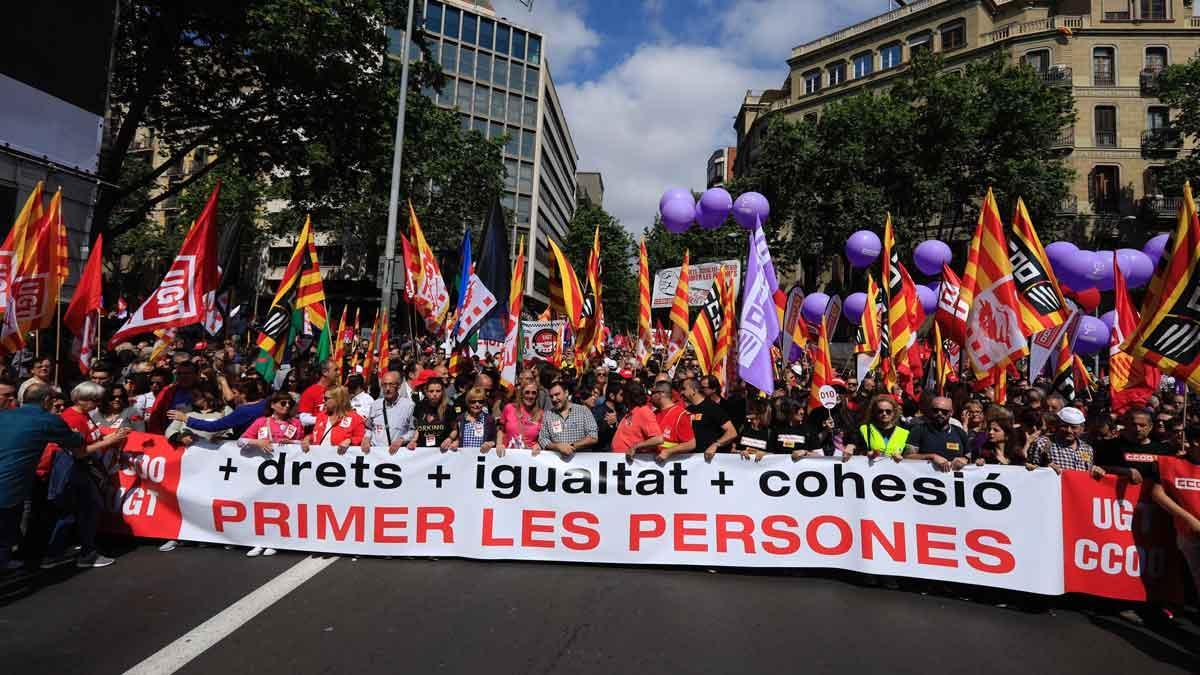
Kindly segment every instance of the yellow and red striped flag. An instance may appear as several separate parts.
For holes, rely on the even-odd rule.
[[[524,292],[525,245],[523,235],[518,249],[518,256],[514,264],[511,280],[509,301],[508,306],[509,312],[500,374],[501,386],[507,388],[515,386],[518,368],[521,357],[521,338],[520,323]]]
[[[1143,303],[1140,323],[1122,347],[1136,359],[1143,359],[1161,370],[1187,382],[1193,390],[1200,390],[1200,304],[1195,299],[1200,296],[1200,218],[1190,185],[1186,183],[1177,225],[1153,278]]]
[[[44,213],[43,194],[43,182],[38,181],[27,199],[0,248],[0,312],[4,311],[8,304],[8,291],[18,263],[24,255],[29,238],[29,233],[42,218]]]
[[[18,324],[22,333],[47,328],[53,323],[63,280],[62,270],[67,262],[60,257],[65,255],[65,244],[60,239],[66,232],[61,222],[62,194],[61,188],[52,199],[48,208],[26,233],[24,245],[18,259],[9,287],[12,294]]]
[[[346,344],[344,338],[346,331],[346,325],[348,309],[348,305],[344,305],[335,339],[334,351],[332,357],[337,369],[336,372],[340,383],[345,361],[345,348]]]
[[[598,224],[594,232],[593,245],[589,257],[586,279],[591,300],[591,310],[578,334],[574,355],[577,372],[583,372],[592,351],[602,351],[604,330],[603,321],[602,286],[600,279],[601,269],[599,231]],[[585,298],[585,309],[587,304]]]
[[[1018,198],[1012,223],[1008,232],[1008,254],[1020,303],[1023,334],[1027,336],[1054,328],[1066,322],[1070,314],[1051,266],[1022,199]]]
[[[379,334],[381,312],[377,309],[368,341],[368,345],[363,362],[363,370],[362,374],[365,382],[369,382],[375,370],[375,364],[377,341],[377,337]]]
[[[735,281],[733,277],[734,273],[733,268],[722,268],[715,281],[721,300],[721,323],[717,329],[716,346],[713,362],[713,373],[718,380],[723,392],[727,386],[729,367],[729,357],[733,350],[733,346],[736,335],[735,318],[735,311],[736,299],[734,291]]]
[[[857,378],[860,384],[880,358],[881,342],[880,314],[879,309],[881,297],[881,292],[872,275],[867,273],[866,300],[859,324],[855,334],[855,343],[854,348]]]
[[[671,336],[668,363],[673,364],[682,354],[686,346],[689,329],[689,253],[686,249],[669,318],[671,326]]]
[[[962,293],[973,296],[967,321],[966,351],[977,377],[981,378],[988,373],[1006,367],[1029,352],[1020,317],[1021,308],[1008,254],[1003,227],[993,193],[989,188],[969,252]]]
[[[434,335],[440,335],[444,330],[444,319],[449,311],[450,303],[449,294],[436,257],[427,242],[410,200],[409,204],[410,216],[410,234],[411,242],[416,248],[418,271],[415,287],[415,303],[419,314],[424,318],[427,330]]]
[[[884,230],[882,263],[883,267],[882,279],[888,328],[887,335],[888,356],[899,360],[912,343],[916,328],[911,325],[911,311],[909,305],[910,294],[905,292],[903,277],[898,253],[895,249],[895,243],[892,219],[890,213],[886,217]]]
[[[565,316],[568,323],[578,335],[583,323],[583,294],[576,274],[570,263],[553,239],[547,239],[552,257],[550,264],[549,292],[550,304],[548,311],[553,311]]]
[[[1054,355],[1054,367],[1053,390],[1061,394],[1068,401],[1074,400],[1076,390],[1074,372],[1073,374],[1074,357],[1070,349],[1069,337],[1064,330]]]
[[[651,295],[648,259],[644,236],[639,243],[639,307],[637,345],[637,356],[644,365],[651,354]]]
[[[723,314],[724,300],[722,295],[724,268],[717,274],[694,324],[693,323],[688,335],[688,340],[695,350],[703,374],[713,374],[717,363],[717,338],[719,330],[726,323],[726,318]]]
[[[835,374],[832,365],[828,337],[824,317],[818,326],[816,348],[813,355],[812,372],[808,405],[808,411],[823,407],[819,394],[822,386],[831,386]]]
[[[328,344],[327,319],[324,294],[319,263],[316,251],[313,227],[310,215],[305,222],[279,284],[266,319],[257,340],[260,351],[255,368],[269,381],[283,358],[286,345],[292,334],[292,317],[294,312],[302,312],[303,316],[311,322],[320,339]]]
[[[390,341],[389,318],[388,313],[383,313],[381,320],[381,325],[380,334],[378,342],[378,371],[381,378],[388,370],[390,359]]]

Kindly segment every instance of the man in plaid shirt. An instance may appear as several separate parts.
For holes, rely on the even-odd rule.
[[[598,430],[594,415],[586,406],[570,403],[569,394],[560,382],[555,382],[549,389],[551,408],[544,413],[541,429],[538,438],[538,445],[540,449],[557,451],[564,456],[571,456],[574,452],[594,446],[598,440]]]
[[[1085,417],[1079,409],[1072,407],[1065,407],[1057,413],[1059,423],[1057,431],[1051,436],[1044,436],[1038,439],[1029,462],[1037,466],[1047,466],[1060,473],[1064,470],[1089,471],[1095,479],[1105,475],[1105,470],[1099,466],[1094,465],[1094,451],[1091,445],[1082,438],[1084,429]]]

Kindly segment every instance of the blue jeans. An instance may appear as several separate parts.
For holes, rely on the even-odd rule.
[[[102,498],[99,490],[86,468],[81,464],[76,464],[71,477],[69,489],[72,497],[72,509],[65,511],[61,511],[51,533],[46,552],[47,558],[61,557],[66,549],[70,528],[74,525],[81,549],[81,557],[87,557],[95,553],[95,542]]]

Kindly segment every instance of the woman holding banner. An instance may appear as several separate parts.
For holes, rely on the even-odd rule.
[[[351,408],[349,390],[345,387],[339,385],[328,389],[324,394],[324,410],[319,413],[311,434],[301,440],[302,449],[307,453],[312,444],[323,446],[329,445],[336,446],[338,454],[344,454],[351,445],[361,445],[366,432],[365,421]]]
[[[497,436],[497,454],[502,457],[507,448],[536,448],[538,435],[542,424],[543,410],[539,403],[540,390],[535,377],[522,377],[518,386],[514,390],[514,396],[502,409]]]

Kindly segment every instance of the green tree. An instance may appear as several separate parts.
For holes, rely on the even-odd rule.
[[[569,227],[563,250],[586,289],[586,271],[592,248],[594,232],[599,227],[602,297],[606,324],[615,331],[636,330],[638,305],[637,248],[631,236],[618,221],[601,207],[585,199],[577,208]]]
[[[1191,181],[1194,192],[1200,192],[1200,97],[1196,96],[1200,88],[1200,57],[1196,57],[1186,63],[1170,66],[1159,75],[1156,90],[1159,99],[1172,108],[1171,128],[1182,140],[1191,139],[1192,147],[1190,151],[1183,152],[1173,161],[1167,164],[1159,178],[1160,189],[1167,195],[1180,196],[1184,181]]]
[[[964,73],[947,73],[937,56],[918,56],[902,79],[889,92],[865,92],[829,104],[817,120],[792,121],[777,117],[769,122],[751,170],[734,182],[733,192],[760,191],[770,199],[772,212],[766,228],[776,265],[786,267],[806,258],[820,264],[841,253],[847,236],[858,229],[881,230],[886,212],[892,213],[899,248],[907,250],[926,237],[955,240],[969,232],[985,190],[993,186],[1003,210],[1010,212],[1016,195],[1023,196],[1038,227],[1046,229],[1068,191],[1073,172],[1054,147],[1055,138],[1075,120],[1070,92],[1045,85],[1029,67],[1011,65],[1003,54],[969,64]]]

